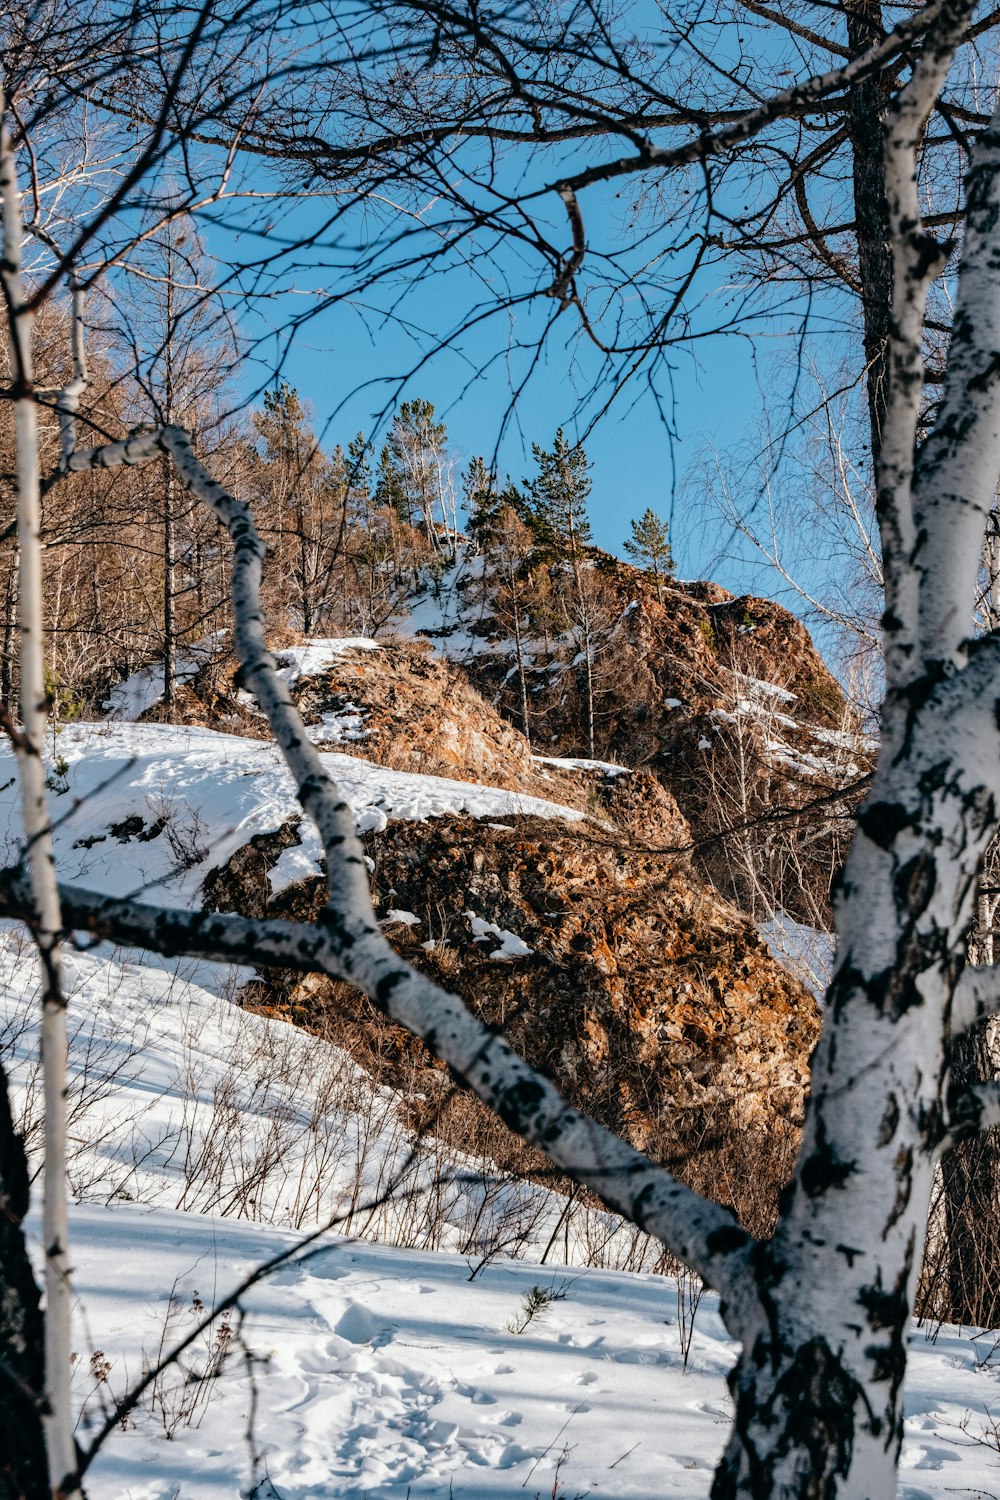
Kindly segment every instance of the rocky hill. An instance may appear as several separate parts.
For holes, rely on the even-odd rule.
[[[849,722],[842,696],[801,623],[770,601],[732,596],[712,584],[669,584],[658,598],[643,574],[614,560],[597,559],[608,609],[595,653],[601,760],[581,755],[581,673],[559,639],[533,642],[530,665],[532,740],[519,725],[512,644],[490,611],[490,587],[475,559],[467,556],[420,594],[384,639],[306,641],[287,636],[277,658],[316,743],[401,773],[445,776],[577,809],[577,823],[510,812],[499,819],[445,814],[418,821],[387,812],[366,822],[376,901],[391,938],[408,957],[446,983],[600,1119],[763,1225],[792,1147],[819,1021],[815,998],[769,949],[756,923],[779,910],[822,926],[829,882],[841,849],[837,797],[856,797],[871,747]],[[261,978],[245,991],[245,1003],[330,1035],[410,1099],[414,1122],[458,1140],[487,1132],[493,1153],[539,1173],[544,1168],[460,1097],[419,1044],[385,1023],[346,987],[279,974]],[[203,902],[222,909],[311,913],[321,896],[318,876],[276,880],[306,832],[287,815],[217,862],[202,881]],[[252,736],[264,734],[256,705],[238,686],[234,664],[218,651],[194,666],[184,689],[183,717]]]

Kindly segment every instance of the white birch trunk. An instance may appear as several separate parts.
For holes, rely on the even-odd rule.
[[[16,480],[20,561],[19,584],[20,686],[22,729],[16,740],[31,896],[31,926],[39,955],[43,998],[44,1172],[43,1231],[45,1259],[45,1393],[49,1410],[44,1420],[50,1477],[55,1497],[75,1491],[76,1457],[70,1391],[70,1292],[65,1160],[66,1020],[60,957],[61,912],[47,806],[43,752],[47,716],[44,670],[39,449],[32,361],[32,314],[25,306],[21,266],[22,226],[14,159],[0,101],[0,192],[2,196],[3,258],[1,273],[7,304],[8,333],[15,398]]]

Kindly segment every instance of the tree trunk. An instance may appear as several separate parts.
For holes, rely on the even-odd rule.
[[[891,93],[885,73],[877,73],[851,87],[847,117],[853,160],[854,209],[863,318],[863,341],[867,368],[866,383],[871,432],[873,461],[878,459],[886,409],[887,389],[887,356],[893,283],[893,262],[885,174],[884,130]],[[849,0],[845,9],[850,53],[855,57],[872,47],[883,35],[881,0]]]
[[[44,1389],[44,1334],[39,1292],[35,1283],[21,1226],[28,1209],[28,1173],[22,1140],[16,1133],[10,1111],[6,1077],[0,1065],[0,1435],[0,1500],[51,1500],[41,1415],[42,1393]]]
[[[164,460],[165,477],[163,525],[164,559],[163,603],[163,703],[165,716],[169,723],[173,721],[176,702],[176,633],[175,600],[176,550],[175,522],[176,482],[172,465]]]
[[[5,106],[0,94],[0,198],[2,202],[3,248],[0,272],[7,308],[10,363],[14,376],[14,416],[19,549],[20,694],[22,731],[16,742],[26,849],[32,901],[31,930],[38,952],[42,986],[42,1044],[44,1115],[44,1178],[43,1221],[46,1308],[45,1331],[45,1430],[49,1468],[57,1494],[74,1492],[77,1462],[70,1395],[70,1324],[71,1290],[69,1278],[65,1111],[67,1038],[65,999],[62,984],[60,938],[62,922],[47,801],[43,755],[46,724],[39,450],[36,397],[32,357],[33,315],[26,305],[21,270],[22,235],[21,212],[13,154],[4,118]]]
[[[19,560],[16,536],[12,545],[4,593],[3,630],[0,648],[0,702],[12,711],[18,691],[16,656],[16,628],[18,593],[18,574]]]
[[[1000,1328],[1000,1245],[997,1220],[1000,1213],[1000,1160],[998,1156],[998,1131],[993,1129],[954,1147],[944,1158],[941,1165],[944,1206],[944,1240],[946,1303],[939,1303],[935,1311],[947,1321],[970,1326]],[[950,1086],[963,1087],[985,1083],[997,1077],[987,1033],[989,1024],[981,1022],[952,1044],[950,1059]]]
[[[528,695],[524,662],[523,639],[520,609],[515,597],[514,608],[515,648],[520,697],[520,701],[523,732],[530,745],[530,728]]]
[[[945,691],[936,710],[926,683],[921,714],[888,704],[877,772],[837,891],[838,963],[827,997],[823,1032],[814,1056],[802,1150],[773,1241],[754,1250],[753,1262],[762,1308],[743,1336],[743,1352],[730,1380],[735,1406],[734,1430],[711,1494],[717,1500],[890,1500],[896,1493],[896,1468],[903,1435],[903,1388],[910,1309],[920,1265],[937,1150],[944,1134],[947,1055],[942,1017],[955,987],[954,955],[972,921],[977,872],[992,832],[994,786],[968,771],[968,745],[990,732],[991,694],[978,719],[971,700],[950,711]]]

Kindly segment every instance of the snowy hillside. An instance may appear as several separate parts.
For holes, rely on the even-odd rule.
[[[256,1285],[157,1382],[122,1428],[115,1426],[86,1479],[92,1500],[219,1500],[250,1495],[296,1500],[352,1495],[373,1500],[537,1496],[704,1500],[728,1421],[725,1376],[734,1355],[710,1295],[698,1307],[685,1371],[677,1286],[670,1277],[563,1266],[556,1197],[503,1183],[490,1200],[483,1165],[421,1157],[407,1170],[409,1141],[388,1091],[375,1091],[344,1055],[313,1037],[238,1010],[230,999],[239,976],[208,964],[178,968],[146,957],[99,950],[69,956],[72,1028],[71,1171],[79,1201],[71,1216],[76,1302],[74,1387],[84,1448],[129,1385],[260,1264],[290,1249],[339,1206],[358,1236],[382,1235],[410,1249],[327,1235]],[[1000,1459],[973,1436],[987,1434],[1000,1385],[991,1343],[944,1332],[935,1346],[913,1336],[905,1500],[997,1490]],[[34,1148],[38,1129],[34,975],[30,946],[10,927],[1,934],[4,1050]],[[485,1227],[508,1225],[522,1215],[527,1257],[481,1256]],[[402,1189],[388,1208],[376,1207],[395,1175]],[[447,1187],[432,1187],[443,1166]]]
[[[157,902],[180,905],[194,899],[207,870],[219,865],[256,834],[273,831],[302,813],[279,751],[272,744],[194,727],[122,723],[69,725],[58,732],[50,779],[55,848],[62,879],[121,896],[155,889]],[[540,798],[440,777],[390,770],[348,755],[324,753],[322,761],[354,811],[359,831],[384,829],[388,819],[414,821],[448,813],[496,819],[519,813],[577,821],[581,815],[574,810]],[[13,753],[0,745],[0,849],[14,862],[22,840]],[[270,878],[273,889],[317,873],[322,848],[311,824],[302,823],[302,844],[285,851]]]

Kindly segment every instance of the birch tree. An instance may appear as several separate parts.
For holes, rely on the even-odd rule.
[[[755,1241],[733,1217],[583,1115],[450,995],[402,961],[383,936],[370,901],[364,855],[349,809],[311,745],[267,646],[259,593],[264,546],[247,505],[212,477],[181,428],[154,424],[92,448],[78,444],[74,418],[84,371],[55,400],[62,419],[58,487],[83,473],[169,460],[179,485],[215,516],[231,540],[234,640],[245,686],[256,695],[326,850],[328,899],[314,925],[180,910],[115,898],[54,881],[40,755],[45,703],[30,644],[38,629],[37,449],[29,340],[33,301],[19,277],[20,213],[8,137],[0,148],[7,328],[14,366],[21,532],[22,726],[10,725],[21,759],[26,815],[25,857],[0,874],[0,910],[30,923],[47,974],[46,1016],[59,1023],[58,943],[72,929],[157,951],[326,974],[364,991],[382,1012],[410,1029],[510,1126],[546,1151],[555,1166],[648,1232],[719,1292],[722,1316],[740,1351],[732,1376],[734,1424],[713,1485],[716,1500],[891,1500],[902,1439],[907,1332],[936,1163],[949,1146],[1000,1120],[1000,1090],[994,1085],[951,1085],[949,1048],[984,1016],[1000,1010],[1000,981],[994,969],[966,965],[979,869],[995,827],[1000,773],[1000,633],[970,636],[982,550],[1000,468],[1000,112],[972,145],[953,330],[933,430],[922,434],[923,333],[927,296],[949,255],[921,218],[916,167],[925,126],[971,18],[970,0],[937,0],[833,74],[798,85],[713,132],[700,128],[683,149],[694,162],[752,134],[793,100],[817,100],[909,46],[913,63],[888,112],[885,167],[893,265],[887,397],[878,474],[878,515],[885,561],[886,702],[878,767],[836,895],[838,953],[813,1073],[802,1151],[772,1238]],[[46,1354],[50,1473],[65,1494],[78,1484],[59,1385],[68,1353],[62,1229],[54,1225]],[[45,1184],[58,1220],[59,1066],[48,1098],[54,1144]]]

